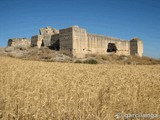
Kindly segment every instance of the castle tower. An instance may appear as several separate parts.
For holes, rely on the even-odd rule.
[[[61,51],[65,51],[68,53],[66,54],[71,54],[73,57],[84,58],[86,53],[87,53],[87,35],[86,30],[81,28],[77,26],[72,26],[72,27],[60,30],[59,38],[60,42],[60,49]]]
[[[130,40],[130,55],[134,55],[142,57],[143,55],[143,43],[141,39],[137,38],[132,38],[134,39]]]

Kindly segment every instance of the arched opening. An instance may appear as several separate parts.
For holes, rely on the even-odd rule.
[[[114,44],[116,43],[108,43],[107,53],[108,52],[115,52],[116,54],[117,49],[116,45]]]

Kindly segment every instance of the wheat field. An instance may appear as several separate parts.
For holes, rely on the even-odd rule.
[[[141,113],[154,114],[160,114],[160,65],[141,65],[137,66],[131,65],[105,65],[99,64],[95,65],[83,64],[66,63],[48,62],[32,61],[28,61],[6,57],[0,57],[0,119],[5,120],[116,120],[116,113],[129,114]],[[140,118],[136,118],[135,120],[140,120]],[[124,119],[123,116],[120,120]]]

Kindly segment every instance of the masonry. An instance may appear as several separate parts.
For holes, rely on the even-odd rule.
[[[27,38],[12,38],[8,40],[8,46],[13,47],[29,47],[31,43],[31,40]]]
[[[142,40],[138,38],[134,38],[130,40],[123,40],[118,38],[110,37],[102,35],[89,33],[84,29],[77,26],[71,26],[73,27],[65,28],[66,29],[57,30],[51,27],[42,28],[40,29],[40,33],[41,34],[32,36],[31,41],[31,47],[37,47],[39,48],[44,47],[48,47],[52,49],[60,51],[64,51],[73,57],[82,58],[83,58],[88,54],[109,54],[124,55],[128,56],[130,55],[134,55],[142,57],[143,53],[143,42]]]
[[[31,41],[31,47],[38,47],[39,48],[43,46],[51,46],[51,40],[52,36],[59,33],[59,31],[55,29],[50,27],[45,27],[47,28],[42,28],[39,30],[40,34],[41,35],[36,35],[32,36]]]
[[[38,46],[39,48],[42,46],[49,46],[54,49],[67,52],[74,57],[80,58],[84,58],[86,54],[108,54],[125,55],[127,56],[132,55],[136,55],[141,57],[143,54],[143,41],[138,38],[133,38],[132,40],[128,41],[129,40],[124,40],[117,38],[110,37],[101,35],[93,34],[89,33],[84,29],[77,26],[73,26],[68,28],[59,30],[53,29],[52,28],[53,32],[48,32],[52,29],[44,28],[42,29],[45,31],[49,31],[46,33],[51,33],[50,36],[51,36],[48,41],[50,41],[50,44],[45,44],[45,40],[46,41],[43,36],[38,38],[37,36],[36,40],[33,36],[32,39],[31,44],[35,44],[35,41],[39,41],[38,40],[39,38],[40,43],[38,43],[34,46]],[[44,44],[43,42],[44,39]]]
[[[125,55],[127,56],[132,55],[136,55],[141,57],[143,54],[143,41],[138,38],[133,38],[132,40],[128,41],[129,40],[124,40],[117,38],[109,37],[101,35],[93,34],[89,33],[84,29],[77,26],[74,26],[69,28],[60,30],[60,38],[59,36],[60,44],[60,50],[64,50],[70,52],[71,52],[74,57],[82,58],[85,57],[86,54],[108,54]]]

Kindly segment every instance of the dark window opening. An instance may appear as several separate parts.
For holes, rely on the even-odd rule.
[[[114,44],[116,43],[108,43],[108,47],[107,52],[115,52],[116,54],[117,49],[116,45]]]

